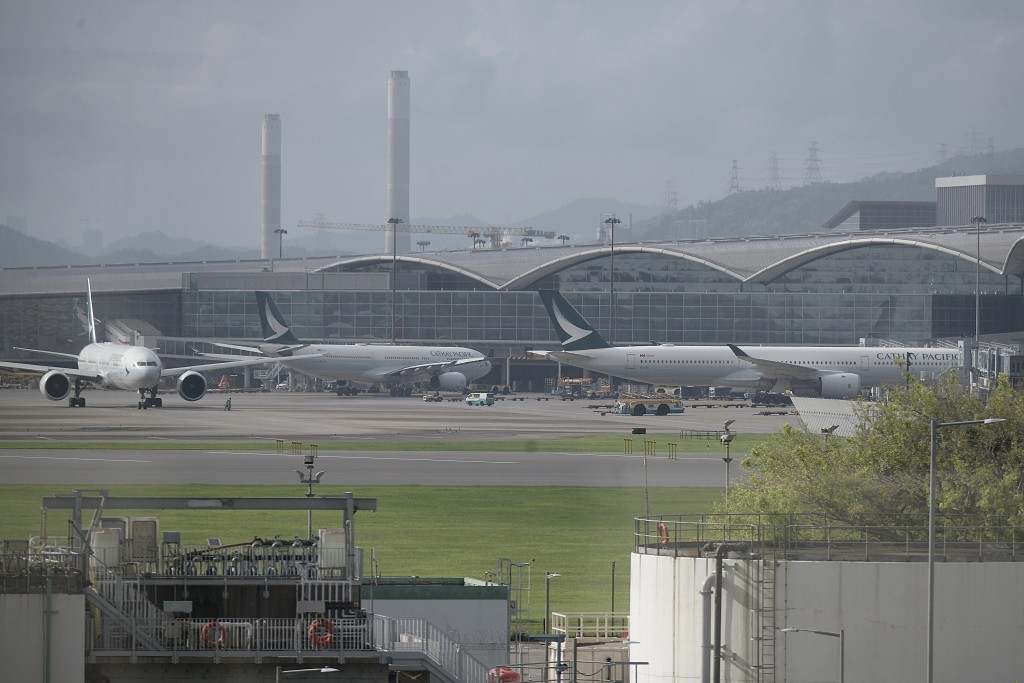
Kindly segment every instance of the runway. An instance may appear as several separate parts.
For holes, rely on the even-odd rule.
[[[87,407],[71,409],[64,403],[47,401],[36,391],[4,390],[0,392],[0,484],[110,485],[115,484],[299,484],[295,469],[304,471],[302,455],[291,453],[291,442],[301,443],[306,454],[310,443],[381,440],[390,442],[459,441],[558,438],[595,434],[617,434],[632,440],[632,452],[598,453],[413,450],[365,451],[319,450],[315,469],[326,471],[322,482],[342,486],[419,484],[437,486],[723,486],[725,449],[715,440],[679,437],[680,430],[718,430],[730,418],[734,432],[770,433],[798,420],[797,416],[762,416],[753,408],[691,408],[683,415],[635,417],[604,414],[586,401],[538,400],[538,394],[503,400],[490,407],[469,407],[459,400],[425,404],[419,397],[397,398],[382,396],[338,397],[331,393],[301,393],[213,394],[194,404],[166,395],[161,409],[136,410],[134,396],[124,391],[87,391]],[[238,448],[239,443],[284,441],[285,451]],[[198,449],[159,448],[160,441],[194,442]],[[144,444],[129,449],[89,448],[88,443]],[[10,448],[14,441],[47,444],[41,448]],[[654,441],[654,453],[645,458],[643,439]],[[677,458],[668,458],[668,441],[677,443]],[[635,427],[647,428],[647,436],[632,436]],[[231,411],[223,410],[227,397],[232,399]]]

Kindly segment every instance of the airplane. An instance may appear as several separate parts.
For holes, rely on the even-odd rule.
[[[306,375],[336,382],[341,386],[356,383],[407,385],[426,381],[431,390],[461,392],[469,383],[486,375],[491,369],[491,362],[480,352],[464,347],[375,344],[307,344],[298,339],[270,294],[259,290],[256,294],[264,342],[256,347],[219,343],[221,347],[252,352],[259,351],[267,359]],[[354,390],[338,388],[339,395]],[[204,354],[219,358],[231,357],[226,355]]]
[[[88,344],[77,354],[13,347],[17,350],[49,355],[76,362],[77,367],[72,368],[0,361],[0,367],[41,374],[39,388],[45,398],[55,401],[63,400],[73,391],[75,395],[68,398],[68,407],[85,407],[86,399],[80,395],[86,385],[139,392],[138,409],[162,408],[162,398],[157,396],[159,379],[178,375],[177,390],[180,397],[189,402],[197,401],[205,395],[208,386],[201,372],[250,365],[266,364],[267,360],[248,359],[175,368],[164,368],[161,359],[153,349],[135,345],[111,342],[97,342],[91,290],[91,280],[87,279],[88,327]]]
[[[558,291],[539,290],[539,294],[561,342],[561,349],[553,351],[530,350],[532,356],[552,359],[571,366],[636,382],[674,386],[726,386],[778,392],[792,391],[796,395],[841,399],[854,399],[862,388],[878,387],[899,383],[910,368],[935,375],[963,367],[962,353],[956,349],[923,347],[795,346],[754,346],[730,344],[697,346],[662,344],[612,347]]]

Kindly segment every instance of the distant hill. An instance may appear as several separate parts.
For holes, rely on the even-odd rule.
[[[1024,175],[1024,148],[991,154],[955,157],[946,163],[906,173],[882,173],[851,183],[816,183],[786,190],[757,190],[737,192],[717,201],[692,205],[673,214],[663,214],[635,226],[636,239],[651,241],[674,239],[707,238],[754,235],[773,235],[821,232],[826,221],[850,201],[865,200],[936,201],[935,178],[957,175]]]
[[[5,225],[0,225],[0,267],[7,268],[45,266],[59,266],[74,265],[86,262],[86,257],[52,243],[29,236],[15,230]]]
[[[608,199],[583,199],[509,225],[569,235],[569,244],[594,243],[603,216],[614,213],[623,221],[621,239],[629,239],[624,230],[632,217],[634,241],[647,241],[822,232],[824,223],[848,202],[855,200],[935,201],[935,178],[956,175],[1024,175],[1024,148],[990,154],[954,157],[946,163],[906,173],[880,173],[853,183],[817,183],[780,191],[756,190],[738,192],[717,201],[699,203],[673,213],[666,213],[663,207],[637,204]],[[89,257],[0,225],[0,268],[105,263],[121,263],[250,259],[260,258],[258,245],[242,248],[224,247],[154,232],[114,241],[100,255]],[[294,229],[283,238],[283,253],[286,258],[380,252],[385,250],[382,232],[341,232]],[[472,245],[466,235],[412,234],[412,250],[466,249]],[[445,217],[416,217],[413,222],[420,225],[454,225],[487,227],[494,224],[474,216],[460,215]]]

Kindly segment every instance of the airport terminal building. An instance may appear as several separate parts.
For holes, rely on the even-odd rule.
[[[388,342],[393,334],[400,343],[448,343],[469,346],[500,359],[489,382],[535,382],[554,366],[525,358],[527,349],[554,348],[558,342],[536,290],[557,289],[614,344],[766,344],[847,345],[869,340],[917,343],[973,337],[979,322],[981,336],[1024,334],[1024,226],[1007,224],[643,243],[602,244],[406,253],[397,255],[397,273],[392,281],[393,254],[220,262],[137,264],[0,270],[0,351],[5,359],[26,361],[33,356],[14,347],[76,352],[83,344],[86,278],[91,279],[97,318],[106,324],[107,335],[157,348],[172,363],[190,360],[211,340],[258,341],[261,335],[254,290],[270,290],[302,341]]]

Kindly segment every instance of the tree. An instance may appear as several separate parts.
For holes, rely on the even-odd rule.
[[[936,500],[938,513],[950,524],[960,515],[974,515],[973,523],[1024,525],[1024,397],[1002,377],[986,403],[965,391],[952,377],[933,388],[909,378],[907,387],[891,390],[887,404],[862,404],[863,425],[854,438],[823,437],[790,427],[755,448],[740,463],[748,478],[730,489],[729,512],[788,513],[820,513],[842,524],[921,527],[927,518],[931,420],[946,422],[998,417],[1008,420],[1004,423],[939,429]]]

